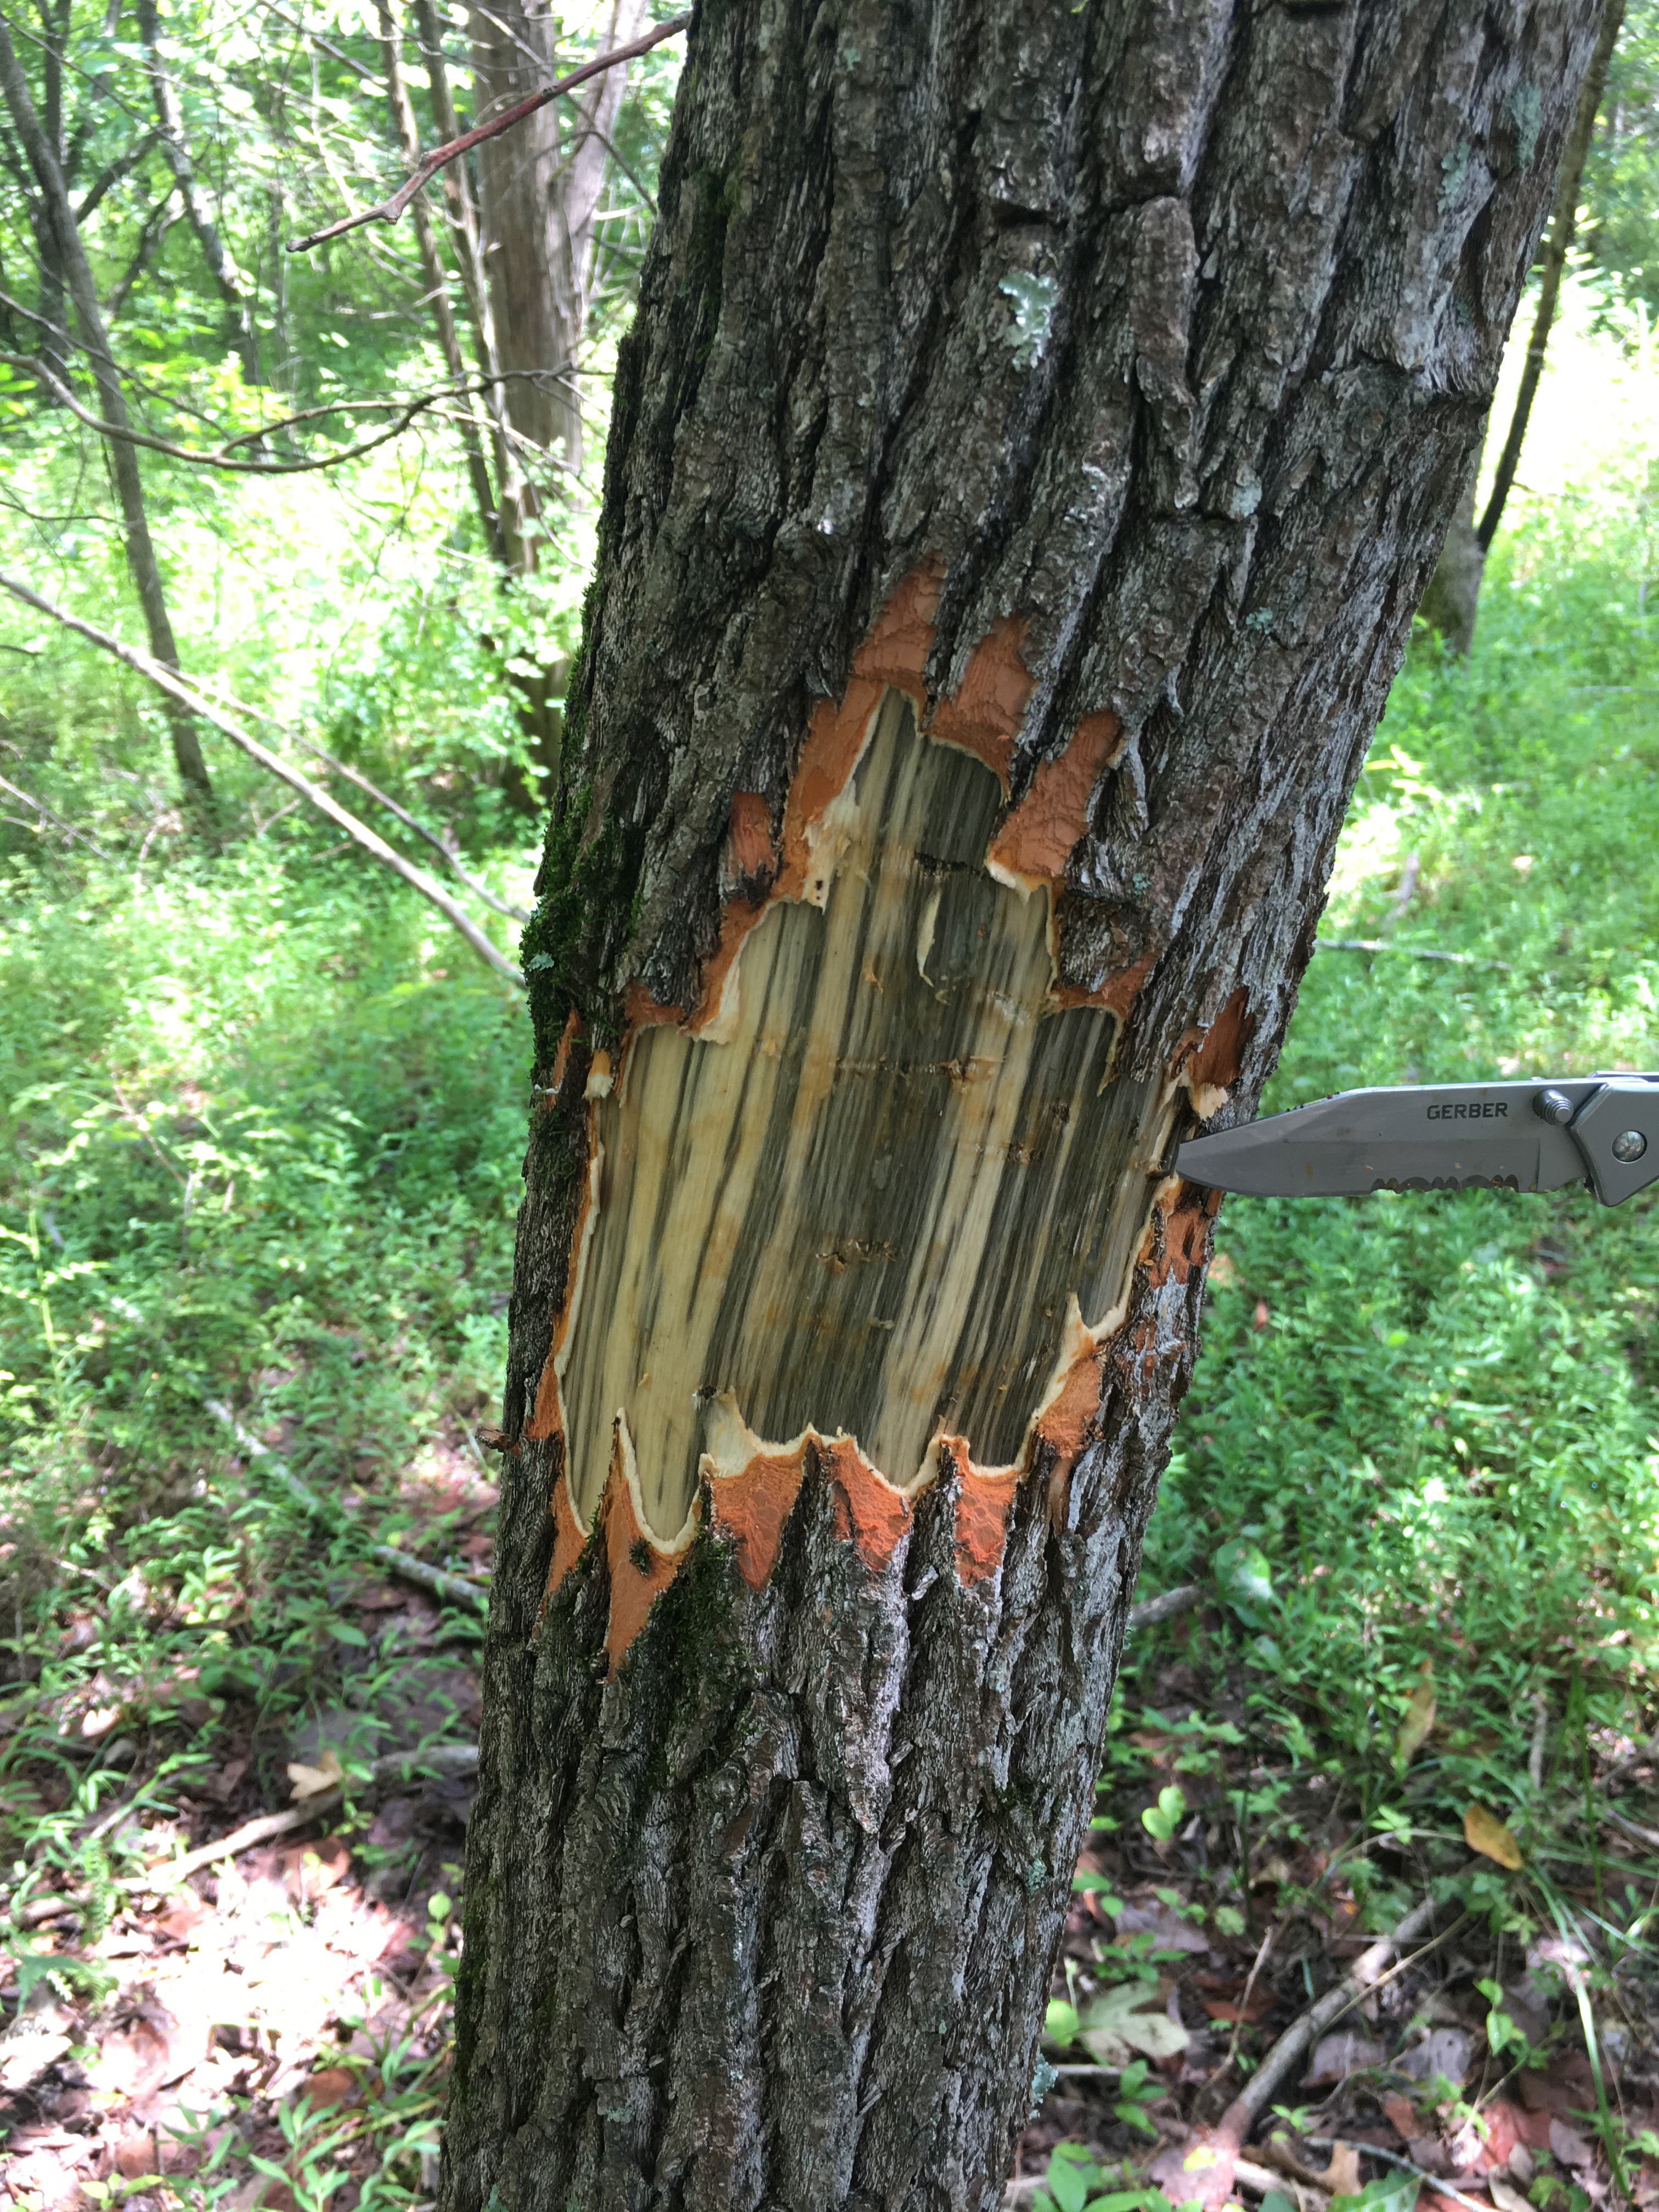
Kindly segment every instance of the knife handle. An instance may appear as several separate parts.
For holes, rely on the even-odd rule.
[[[1602,1204],[1617,1206],[1659,1179],[1659,1078],[1611,1074],[1580,1107],[1569,1125],[1569,1133],[1584,1161],[1589,1181]]]

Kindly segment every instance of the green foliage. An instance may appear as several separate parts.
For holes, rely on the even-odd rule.
[[[521,1018],[486,973],[393,888],[258,842],[176,866],[149,885],[106,863],[10,865],[0,968],[0,1455],[10,1761],[49,1758],[66,1799],[51,1815],[26,1787],[8,1796],[9,1842],[30,1850],[39,1882],[97,1883],[102,1852],[73,1839],[137,1759],[152,1805],[203,1765],[228,1715],[252,1731],[279,1802],[286,1735],[306,1714],[349,1705],[366,1716],[357,1753],[372,1755],[377,1684],[438,1662],[370,1645],[343,1604],[367,1571],[366,1544],[406,1539],[414,1518],[399,1487],[444,1426],[457,1438],[499,1389],[523,1108]],[[228,1400],[285,1444],[293,1468],[328,1498],[368,1492],[368,1516],[320,1531],[264,1460],[239,1465],[234,1438],[206,1407]],[[107,1841],[129,1871],[139,1832],[131,1825]],[[443,1522],[424,1521],[416,1541],[443,1541]]]
[[[1147,1544],[1146,1588],[1212,1576],[1229,1601],[1231,1638],[1248,1659],[1254,1723],[1350,1776],[1367,1811],[1456,1832],[1471,1798],[1496,1808],[1522,1834],[1539,1802],[1526,1771],[1539,1696],[1553,1717],[1544,1791],[1558,1786],[1587,1730],[1650,1728],[1659,1651],[1659,1371],[1652,1352],[1659,1276],[1654,1194],[1609,1212],[1576,1189],[1549,1199],[1486,1192],[1293,1201],[1229,1198],[1221,1216],[1204,1346]],[[1311,965],[1268,1109],[1359,1085],[1659,1065],[1659,768],[1648,703],[1659,680],[1659,645],[1645,611],[1649,516],[1601,493],[1528,520],[1496,549],[1468,667],[1422,648],[1401,674],[1352,807],[1322,935],[1389,939],[1389,953],[1319,952]],[[1393,1754],[1414,1697],[1433,1723],[1401,1785]],[[1389,920],[1412,854],[1418,888],[1397,923]],[[1413,957],[1429,946],[1467,964]]]
[[[1120,2174],[1103,2167],[1085,2145],[1062,2141],[1053,2150],[1043,2187],[1033,2197],[1034,2212],[1170,2212],[1169,2202],[1161,2191],[1146,2185],[1121,2187]]]
[[[1581,237],[1596,267],[1609,276],[1618,295],[1627,301],[1640,301],[1650,317],[1659,308],[1659,8],[1653,0],[1631,0],[1609,68],[1607,89],[1587,161],[1582,198]]]

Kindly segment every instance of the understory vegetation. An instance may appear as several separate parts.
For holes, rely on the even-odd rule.
[[[315,1976],[310,2011],[265,1982],[182,2063],[198,2130],[122,2136],[105,2192],[218,2203],[262,2176],[298,2205],[415,2203],[428,2192],[466,1784],[430,1753],[474,1741],[476,1610],[390,1571],[374,1546],[475,1580],[487,1573],[493,1490],[474,1437],[498,1391],[526,1100],[524,1018],[513,997],[430,913],[297,811],[222,839],[156,838],[132,701],[82,681],[72,721],[47,720],[45,686],[7,714],[5,772],[52,811],[6,823],[0,1364],[4,1370],[4,1884],[17,2027],[58,2039],[57,2114],[101,2100],[118,2119],[156,2071],[144,2028],[173,1957],[200,1963],[207,1906]],[[1580,1191],[1224,1204],[1201,1358],[1150,1536],[1141,1594],[1197,1582],[1203,1602],[1131,1644],[1048,2043],[1058,2075],[1028,2145],[1028,2165],[1063,2134],[1050,2195],[1145,2191],[1117,2166],[1194,2106],[1236,2025],[1245,2058],[1337,1971],[1343,1929],[1385,1928],[1433,1884],[1460,1884],[1472,1919],[1408,2018],[1440,2019],[1449,1960],[1479,2021],[1512,2020],[1537,2076],[1596,2054],[1566,2108],[1633,2185],[1645,2147],[1659,1987],[1650,1925],[1659,1881],[1659,1398],[1652,1338],[1659,1261],[1650,1200],[1607,1212]],[[1423,647],[1402,675],[1353,805],[1338,875],[1270,1106],[1359,1084],[1659,1065],[1659,753],[1644,509],[1564,506],[1537,514],[1500,549],[1467,669]],[[345,1790],[325,1844],[288,1844],[158,1897],[151,1864],[287,1800],[306,1784]],[[411,739],[367,757],[415,811],[453,807],[475,869],[521,894],[524,850],[470,817]],[[1449,2075],[1436,2104],[1415,2084],[1423,2136],[1472,2124],[1480,2087]],[[1389,2059],[1370,2030],[1341,2094],[1389,2095]],[[1518,1869],[1468,1851],[1471,1805],[1512,1838]],[[1565,2207],[1611,2185],[1601,2164],[1555,2163]],[[1320,2129],[1305,2089],[1285,2104],[1307,2137],[1364,2135],[1352,2109]],[[1181,2040],[1133,2033],[1152,1995]],[[1270,1929],[1279,1950],[1243,1985]]]
[[[1049,2057],[1061,2069],[1030,2146],[1066,2133],[1093,2147],[1060,2157],[1050,2202],[1140,2201],[1111,2162],[1174,2124],[1215,2121],[1230,2045],[1248,2059],[1337,1980],[1359,1936],[1389,1929],[1423,1896],[1447,1899],[1450,1942],[1321,2045],[1308,2085],[1284,2093],[1279,2179],[1341,2196],[1360,2187],[1330,2146],[1380,2149],[1379,2205],[1448,2173],[1499,2204],[1571,2205],[1653,2195],[1659,2077],[1659,1238],[1651,1193],[1613,1211],[1577,1188],[1547,1198],[1479,1191],[1291,1201],[1228,1198],[1219,1218],[1202,1352],[1147,1543],[1142,1591],[1200,1584],[1200,1604],[1131,1642],[1109,1726],[1108,1767],[1050,2021]],[[1620,514],[1581,498],[1536,513],[1495,554],[1468,666],[1424,643],[1401,674],[1352,809],[1328,910],[1267,1109],[1361,1085],[1659,1066],[1659,744],[1653,733],[1659,662],[1646,609],[1646,502]]]
[[[210,732],[211,818],[181,805],[154,702],[117,665],[16,606],[0,618],[0,2103],[14,2203],[386,2212],[432,2198],[495,1495],[482,1434],[498,1410],[530,1064],[524,1004],[439,915]],[[1561,2212],[1659,2201],[1659,1227],[1653,1192],[1613,1212],[1578,1191],[1224,1203],[1200,1361],[1148,1540],[1140,1596],[1192,1586],[1193,1602],[1130,1640],[1012,2202],[1050,2212],[1181,2203],[1181,2148],[1364,1943],[1433,1895],[1437,1936],[1318,2044],[1275,2099],[1282,2141],[1241,2185],[1267,2209],[1415,2202]],[[1418,641],[1354,798],[1329,905],[1267,1109],[1362,1085],[1659,1066],[1659,558],[1648,140],[1612,141],[1619,248],[1642,282],[1572,295],[1467,665]],[[574,498],[531,574],[504,579],[469,513],[460,453],[437,436],[392,443],[328,476],[226,485],[157,458],[148,478],[182,651],[303,768],[325,748],[429,827],[495,903],[458,891],[505,955],[530,896],[547,756],[519,708],[568,666],[592,534],[592,499]],[[138,635],[100,486],[19,370],[7,373],[7,562],[71,612]],[[440,390],[447,372],[413,314],[377,337],[364,276],[295,278],[293,401]],[[158,390],[156,427],[184,434],[220,322],[163,257],[161,302],[131,340]],[[672,82],[665,58],[618,130],[647,182]],[[1583,465],[1589,362],[1632,442]],[[311,104],[350,125],[367,64],[335,57]],[[599,393],[629,304],[621,277],[583,368]],[[649,194],[604,211],[619,269],[642,237]],[[251,431],[265,404],[226,369],[213,420]],[[375,827],[437,872],[431,849],[380,810]],[[1632,106],[1652,75],[1650,26],[1630,59]],[[332,208],[320,134],[304,207]],[[369,145],[362,191],[402,173]]]

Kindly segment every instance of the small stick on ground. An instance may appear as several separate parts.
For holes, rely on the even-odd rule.
[[[1165,2154],[1152,2167],[1152,2175],[1178,2203],[1194,2197],[1206,2208],[1220,2207],[1231,2192],[1239,2154],[1261,2115],[1321,2033],[1379,1984],[1393,1964],[1430,1926],[1439,1906],[1436,1899],[1425,1898],[1387,1936],[1373,1944],[1353,1962],[1347,1974],[1282,2033],[1211,2133]]]

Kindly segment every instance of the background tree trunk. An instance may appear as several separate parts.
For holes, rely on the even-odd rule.
[[[507,388],[507,415],[519,434],[555,465],[568,483],[585,453],[578,362],[595,264],[592,221],[605,184],[610,136],[628,78],[624,66],[599,74],[576,98],[544,107],[512,132],[478,148],[484,255],[503,367],[520,373]],[[561,74],[557,47],[562,20],[540,0],[493,0],[471,11],[476,117],[483,122]],[[601,50],[628,43],[639,35],[647,16],[644,0],[608,0],[599,27]]]
[[[447,2208],[992,2208],[1029,2105],[1039,2029],[1146,1519],[1193,1352],[1213,1201],[1166,1171],[1195,1121],[1251,1113],[1285,1029],[1346,805],[1475,447],[1596,28],[1595,0],[1319,9],[986,0],[931,10],[726,0],[694,26],[635,325],[620,360],[600,541],[560,792],[526,948],[538,1065],[513,1306],[501,1510],[442,2204]]]
[[[1475,528],[1474,507],[1482,451],[1478,447],[1470,465],[1467,484],[1447,531],[1445,540],[1419,610],[1419,616],[1440,635],[1449,652],[1465,656],[1471,648],[1486,553]]]
[[[523,574],[527,561],[520,526],[527,503],[522,469],[514,448],[514,435],[507,414],[501,354],[495,326],[494,310],[483,264],[482,239],[465,161],[453,161],[443,168],[441,178],[453,247],[468,303],[478,365],[487,384],[483,402],[490,420],[503,556],[511,568]],[[432,0],[415,0],[415,16],[440,143],[452,142],[462,134],[448,78],[441,29]]]
[[[1474,513],[1480,458],[1475,458],[1466,493],[1449,527],[1443,549],[1419,611],[1453,653],[1466,656],[1472,646],[1484,564],[1515,477],[1559,301],[1559,288],[1577,222],[1584,170],[1606,85],[1608,67],[1624,17],[1626,0],[1607,0],[1597,42],[1580,89],[1578,106],[1563,160],[1548,234],[1543,249],[1540,291],[1517,398],[1486,509],[1477,527]]]
[[[121,429],[128,426],[125,392],[111,349],[88,258],[53,148],[36,114],[26,76],[18,61],[3,15],[0,14],[0,88],[32,171],[60,268],[74,303],[82,346],[90,364],[105,422]],[[150,534],[136,447],[120,437],[106,437],[104,442],[121,510],[128,568],[143,612],[153,656],[176,671],[178,658],[161,574]],[[187,789],[204,799],[211,799],[211,787],[194,720],[184,708],[170,701],[164,705],[176,768]]]
[[[428,201],[423,193],[416,196],[410,207],[424,282],[447,371],[457,386],[466,381],[466,365],[448,292],[448,282]],[[402,25],[389,0],[378,0],[377,16],[389,109],[400,149],[411,173],[418,165],[422,151],[417,125],[402,66]],[[486,543],[498,560],[504,560],[506,550],[496,495],[469,401],[462,398],[456,404],[465,411],[461,434],[470,483]]]
[[[245,380],[252,386],[261,383],[257,334],[246,285],[224,241],[196,173],[187,143],[179,96],[161,52],[155,0],[138,0],[137,17],[165,155],[210,273],[227,307],[230,337],[241,362]]]
[[[1547,238],[1542,255],[1540,295],[1514,412],[1495,471],[1494,483],[1476,533],[1483,559],[1494,538],[1514,480],[1559,300],[1560,285],[1575,233],[1584,169],[1604,92],[1610,61],[1625,15],[1625,0],[1607,0],[1599,36],[1581,88],[1577,113],[1563,161]]]

